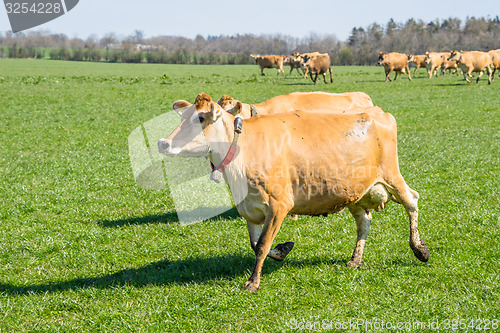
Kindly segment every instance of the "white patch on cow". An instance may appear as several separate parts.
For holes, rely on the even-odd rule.
[[[346,136],[352,136],[363,137],[367,135],[368,129],[368,128],[371,124],[371,122],[369,121],[361,121],[352,129],[350,131],[346,132]]]

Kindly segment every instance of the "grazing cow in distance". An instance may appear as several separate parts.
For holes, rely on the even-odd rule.
[[[303,57],[305,66],[307,68],[307,72],[310,72],[310,77],[316,86],[318,74],[324,75],[323,76],[325,84],[327,83],[326,78],[326,73],[330,73],[330,82],[333,83],[332,71],[331,66],[331,61],[329,55],[326,53],[322,54],[318,54],[309,56],[307,55]]]
[[[416,68],[415,66],[414,74],[415,76],[415,72],[420,68],[426,68],[426,66],[425,59],[426,55],[408,55],[408,62],[411,63],[415,64]]]
[[[278,70],[278,74],[277,72],[278,76],[280,72],[284,75],[283,64],[283,58],[282,56],[272,55],[266,55],[262,56],[258,55],[253,55],[252,53],[251,57],[255,59],[256,63],[259,67],[261,70],[261,75],[265,75],[263,71],[266,68],[277,68]]]
[[[441,75],[445,75],[445,71],[447,70],[452,74],[457,73],[458,75],[458,65],[456,61],[450,61],[447,59],[451,56],[451,52],[445,52],[447,53],[443,53],[442,58],[443,56],[443,61],[441,67]]]
[[[425,63],[426,61],[426,66],[429,78],[432,78],[433,74],[437,76],[438,75],[438,71],[442,65],[444,60],[443,56],[446,53],[442,52],[428,52],[427,50],[426,54]]]
[[[373,106],[372,100],[366,93],[362,92],[330,93],[326,92],[296,92],[287,94],[276,96],[257,104],[249,104],[243,103],[225,94],[217,103],[226,111],[234,115],[239,114],[245,119],[251,116],[288,112],[293,110],[331,112],[346,112],[356,108]],[[242,104],[241,111],[237,106],[238,102]]]
[[[425,263],[429,258],[429,250],[419,236],[418,223],[418,204],[419,194],[408,186],[399,171],[397,151],[397,126],[394,117],[376,107],[359,109],[359,113],[319,113],[296,111],[278,114],[256,116],[242,121],[222,109],[207,94],[199,93],[194,104],[183,112],[180,125],[167,137],[158,141],[159,152],[168,156],[191,157],[208,157],[214,165],[219,165],[215,170],[221,172],[230,190],[237,209],[241,216],[246,219],[251,245],[255,255],[255,264],[252,274],[243,287],[249,291],[257,291],[260,287],[261,273],[266,256],[282,262],[294,246],[290,241],[272,248],[273,242],[287,213],[313,216],[336,213],[347,207],[357,222],[357,240],[351,259],[346,265],[354,268],[362,266],[362,257],[372,217],[370,210],[382,208],[391,200],[403,205],[408,215],[410,224],[410,246],[415,256]],[[227,154],[236,145],[236,154]]]
[[[308,74],[308,69],[306,65],[305,64],[305,60],[303,60],[307,57],[308,59],[312,57],[320,54],[320,53],[316,51],[314,52],[305,53],[299,54],[298,52],[294,53],[295,60],[296,59],[298,59],[301,63],[302,69],[304,73],[304,78],[308,79],[307,72]]]
[[[478,83],[480,78],[483,74],[483,71],[486,69],[488,73],[488,84],[491,84],[492,76],[492,68],[490,67],[492,64],[492,58],[488,52],[470,51],[461,51],[453,50],[448,60],[451,61],[456,61],[461,69],[463,73],[465,80],[469,83],[471,82],[468,77],[473,72],[478,72],[479,74],[477,78],[476,83]]]
[[[303,63],[302,59],[298,56],[299,54],[300,53],[295,53],[290,56],[285,56],[283,62],[285,65],[289,65],[290,67],[290,73],[288,74],[292,74],[293,69],[297,69],[295,70],[301,75],[305,74],[304,73],[303,67]],[[298,70],[301,69],[302,73]]]
[[[402,74],[408,71],[408,77],[411,82],[411,77],[408,65],[408,56],[405,54],[393,52],[389,53],[379,52],[379,59],[378,64],[384,66],[386,78],[385,79],[385,83],[387,80],[392,81],[392,80],[389,76],[394,70],[395,76],[394,80],[397,80],[398,73]]]

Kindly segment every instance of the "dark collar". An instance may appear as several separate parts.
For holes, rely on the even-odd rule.
[[[229,149],[225,157],[219,166],[215,167],[213,163],[211,162],[212,173],[209,178],[217,183],[221,181],[223,172],[232,161],[233,160],[237,150],[237,142],[242,129],[242,117],[236,117],[234,121],[234,135],[233,140]]]

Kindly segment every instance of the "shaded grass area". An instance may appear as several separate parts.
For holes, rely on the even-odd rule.
[[[500,202],[499,197],[500,88],[498,78],[489,87],[485,79],[468,85],[459,75],[427,79],[421,70],[410,83],[404,76],[385,84],[382,67],[334,67],[334,84],[314,84],[295,75],[276,78],[274,69],[261,78],[257,66],[133,65],[3,59],[0,68],[0,331],[278,331],[292,330],[294,322],[363,320],[441,322],[447,319],[499,319]],[[420,192],[420,232],[432,255],[426,265],[415,259],[408,245],[409,227],[403,207],[394,203],[374,217],[364,256],[365,268],[357,270],[346,269],[355,241],[355,223],[348,213],[323,217],[300,217],[298,221],[285,220],[275,242],[294,241],[296,246],[285,262],[265,261],[261,291],[251,295],[239,289],[252,270],[254,259],[249,245],[245,222],[234,209],[209,221],[181,227],[168,190],[146,190],[136,187],[130,168],[127,139],[132,130],[146,121],[168,111],[175,99],[193,100],[202,90],[218,100],[224,93],[251,104],[286,92],[315,90],[336,92],[365,91],[375,103],[397,118],[400,169],[410,187]]]

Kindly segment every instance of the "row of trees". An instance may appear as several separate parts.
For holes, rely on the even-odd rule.
[[[364,28],[355,27],[346,41],[340,41],[332,34],[321,35],[313,33],[306,37],[300,38],[279,34],[257,36],[252,34],[229,36],[210,36],[206,38],[200,35],[193,39],[174,36],[157,36],[146,39],[142,32],[137,30],[132,35],[121,39],[111,32],[99,39],[95,36],[90,36],[85,40],[77,38],[70,39],[63,34],[52,34],[45,31],[11,34],[13,33],[0,34],[0,56],[15,58],[47,58],[61,60],[121,62],[173,63],[178,64],[242,64],[253,63],[253,59],[248,56],[253,53],[266,54],[290,54],[294,52],[308,52],[312,51],[329,52],[333,65],[372,65],[376,63],[380,51],[393,51],[405,53],[420,54],[430,51],[447,51],[453,49],[476,50],[487,50],[500,48],[500,20],[498,16],[494,18],[467,18],[464,22],[456,18],[450,18],[443,21],[436,20],[427,23],[420,20],[411,19],[404,23],[398,23],[391,19],[385,26],[374,23]]]

